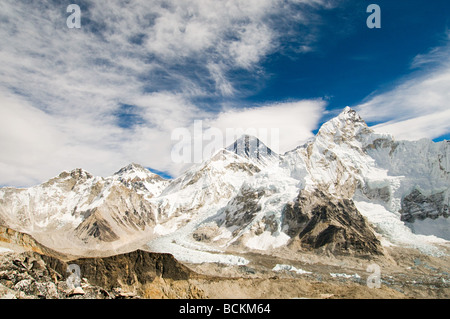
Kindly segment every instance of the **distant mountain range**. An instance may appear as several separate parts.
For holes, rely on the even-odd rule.
[[[172,253],[179,259],[189,261],[196,254],[201,258],[228,251],[269,251],[282,247],[293,250],[356,256],[383,255],[385,246],[391,243],[415,247],[431,253],[438,252],[432,244],[449,240],[450,141],[435,143],[429,140],[412,141],[396,141],[391,135],[375,133],[354,110],[347,108],[338,116],[322,125],[314,139],[284,154],[277,154],[255,137],[245,135],[228,147],[219,151],[211,158],[191,168],[175,180],[167,180],[136,164],[130,164],[109,177],[95,177],[81,169],[66,171],[44,183],[27,189],[0,188],[0,225],[31,235],[49,248],[65,253],[93,256],[140,246]]]

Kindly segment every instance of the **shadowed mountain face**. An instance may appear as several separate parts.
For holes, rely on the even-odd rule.
[[[288,228],[287,232],[293,239],[289,246],[295,248],[313,250],[339,255],[353,255],[360,256],[383,255],[383,249],[379,241],[374,234],[372,229],[364,217],[359,213],[352,200],[346,199],[339,199],[333,198],[320,191],[316,191],[312,193],[302,191],[293,205],[286,205],[284,211],[284,218],[283,222]]]
[[[262,161],[277,157],[277,154],[274,152],[262,142],[258,138],[248,135],[244,135],[238,139],[231,145],[226,148],[227,150],[245,158],[252,159],[258,161]]]

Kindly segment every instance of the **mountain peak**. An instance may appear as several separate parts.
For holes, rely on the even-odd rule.
[[[354,122],[364,122],[364,121],[357,112],[348,106],[346,106],[343,111],[339,114],[337,118],[342,120],[346,120],[348,119],[353,121]]]
[[[352,107],[347,106],[346,106],[342,112],[342,113],[346,113],[357,112],[355,111],[351,108]]]
[[[76,169],[75,169],[70,172],[69,173],[72,178],[77,179],[89,179],[93,178],[93,175],[83,169],[79,168],[78,168]]]
[[[278,155],[274,152],[261,141],[257,137],[245,134],[239,138],[232,144],[225,149],[236,154],[243,157],[252,159],[261,160],[265,158],[270,158]]]
[[[139,164],[133,163],[130,164],[122,168],[113,175],[118,176],[120,176],[125,177],[123,176],[134,177],[138,177],[143,178],[154,177],[158,176],[159,178],[159,175],[155,174],[146,168]]]
[[[139,171],[147,170],[142,165],[134,163],[132,163],[122,168],[117,172],[116,171],[115,175],[118,175],[126,172]]]
[[[353,137],[362,133],[368,133],[372,132],[365,122],[356,111],[351,108],[347,106],[338,116],[333,118],[321,126],[318,135],[345,136],[348,138]]]

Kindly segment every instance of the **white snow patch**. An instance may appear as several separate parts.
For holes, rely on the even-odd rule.
[[[2,247],[0,247],[0,254],[9,253],[9,252],[13,252],[14,251],[8,248]]]
[[[280,247],[284,245],[289,241],[290,237],[282,232],[277,235],[279,236],[273,236],[270,231],[265,231],[260,235],[249,238],[246,242],[245,245],[249,248],[257,250],[267,250],[272,248],[276,248]]]
[[[412,223],[405,223],[406,226],[411,229],[413,233],[417,234],[426,235],[433,235],[443,239],[450,240],[450,234],[449,232],[450,228],[450,219],[443,216],[439,216],[439,217],[435,219],[427,218],[423,220],[418,219]]]
[[[330,273],[331,277],[336,278],[336,277],[345,278],[350,279],[348,278],[361,279],[361,277],[356,273],[353,275],[351,275],[343,273]]]
[[[249,263],[247,259],[238,256],[226,254],[212,253],[196,250],[181,246],[175,243],[168,243],[166,242],[162,245],[158,245],[157,241],[149,245],[152,251],[162,253],[169,253],[173,255],[178,261],[197,264],[206,263],[218,263],[230,265],[245,265]]]
[[[389,212],[386,208],[381,205],[362,201],[354,201],[357,208],[360,213],[367,218],[370,223],[375,226],[376,231],[386,238],[385,239],[394,244],[404,245],[410,247],[419,249],[423,253],[436,256],[439,256],[444,254],[440,249],[432,244],[444,244],[449,242],[435,236],[429,236],[414,234],[400,219],[400,214]]]
[[[162,225],[158,224],[158,225],[154,227],[153,231],[155,235],[162,236],[170,234],[176,231],[177,229],[177,225],[172,226],[171,228],[165,227]]]
[[[223,239],[231,239],[232,237],[232,233],[236,227],[230,227],[230,229],[223,227],[219,229],[221,230],[220,231],[219,235],[218,235],[211,240],[213,241],[217,241]]]
[[[68,213],[62,215],[61,216],[58,221],[59,223],[58,229],[66,225],[67,224],[72,224],[74,228],[75,228],[84,221],[82,216],[75,216]]]
[[[282,264],[278,264],[271,270],[279,272],[282,271],[290,271],[295,272],[298,274],[310,274],[313,272],[306,271],[302,269],[298,269],[295,267],[291,265]]]

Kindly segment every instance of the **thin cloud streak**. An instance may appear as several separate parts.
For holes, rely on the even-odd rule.
[[[423,138],[437,138],[449,132],[450,115],[449,111],[450,91],[450,35],[448,32],[445,45],[431,50],[427,53],[418,55],[413,59],[411,66],[414,71],[390,91],[372,96],[365,103],[354,107],[366,121],[385,122],[374,127],[379,131],[392,134],[398,138],[412,140]]]

